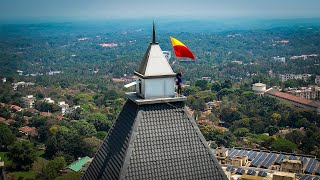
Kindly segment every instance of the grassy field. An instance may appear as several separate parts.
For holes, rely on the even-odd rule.
[[[10,162],[7,157],[4,155],[8,152],[0,152],[1,161],[4,161],[5,165],[6,166],[10,164],[11,164],[11,160]]]
[[[19,179],[19,177],[21,177],[25,179],[35,179],[36,177],[36,173],[31,171],[27,172],[13,172],[8,175],[13,175],[15,180]]]
[[[20,178],[18,177],[22,177],[24,179],[36,179],[36,177],[37,173],[33,171],[23,172],[24,171],[19,171],[17,172],[11,172],[10,171],[9,176],[14,176],[14,179],[16,180]],[[0,154],[1,160],[5,162],[5,166],[7,166],[11,164],[11,161],[7,160],[9,159],[4,155],[8,152],[0,152]],[[36,152],[36,156],[39,157],[43,156],[44,152],[44,150],[39,150],[37,151]]]

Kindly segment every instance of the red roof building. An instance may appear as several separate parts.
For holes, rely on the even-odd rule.
[[[2,122],[6,121],[6,119],[2,117],[0,117],[0,122]]]
[[[52,115],[52,113],[48,112],[40,112],[40,115],[46,117],[51,117]]]
[[[274,89],[270,89],[265,92],[266,95],[272,97],[276,98],[283,101],[287,102],[296,107],[305,109],[315,111],[319,114],[320,114],[320,102],[307,99],[299,97],[286,93],[284,93]]]
[[[8,119],[2,122],[6,123],[4,124],[11,125],[16,122],[16,121],[12,119]]]
[[[31,135],[32,136],[36,136],[37,134],[37,129],[34,127],[25,126],[20,128],[19,127],[19,132],[25,134],[26,136]]]
[[[17,111],[21,111],[23,109],[19,106],[15,105],[11,105],[10,108],[11,109],[13,109]]]

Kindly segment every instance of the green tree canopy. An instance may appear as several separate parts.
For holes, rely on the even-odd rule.
[[[84,119],[90,123],[94,125],[97,131],[108,131],[112,124],[112,121],[108,120],[106,115],[99,112],[97,113],[90,114]]]
[[[7,146],[13,143],[16,139],[16,138],[12,132],[8,127],[7,125],[1,122],[0,123],[0,149],[6,149]]]
[[[297,145],[294,143],[290,141],[283,138],[278,138],[272,142],[271,146],[273,150],[285,152],[292,152],[297,149]]]
[[[195,82],[195,86],[199,87],[201,90],[206,90],[208,88],[207,84],[208,86],[208,82],[205,80],[198,80]]]
[[[34,149],[31,143],[27,141],[21,141],[23,142],[17,141],[15,141],[14,144],[13,144],[9,146],[8,147],[9,152],[7,153],[7,157],[11,160],[15,169],[20,170],[27,170],[30,168],[36,157],[36,154]]]
[[[57,157],[52,160],[44,167],[43,168],[41,174],[42,177],[45,177],[45,179],[50,179],[48,180],[54,179],[58,176],[58,172],[66,166],[66,162],[64,158],[62,157]]]

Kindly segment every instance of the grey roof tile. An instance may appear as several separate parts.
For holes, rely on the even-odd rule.
[[[226,179],[226,177],[217,161],[207,145],[202,135],[193,119],[189,117],[184,108],[184,102],[173,102],[169,104],[163,103],[158,104],[138,105],[128,100],[125,105],[99,150],[83,177],[83,179],[177,179]]]

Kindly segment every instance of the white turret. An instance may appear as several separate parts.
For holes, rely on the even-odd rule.
[[[174,85],[175,87],[175,74],[172,69],[169,63],[159,45],[155,39],[155,28],[153,23],[153,39],[148,48],[140,65],[138,70],[134,72],[136,76],[137,74],[136,92],[139,96],[145,99],[158,98],[171,98],[175,96]]]

